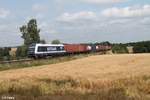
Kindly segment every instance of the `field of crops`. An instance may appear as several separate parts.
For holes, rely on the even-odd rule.
[[[19,99],[25,100],[29,99],[34,100],[35,98],[38,100],[49,100],[47,99],[54,100],[149,100],[150,98],[150,54],[126,54],[122,55],[102,55],[92,56],[71,61],[54,64],[28,68],[9,70],[0,72],[0,95],[12,95]]]

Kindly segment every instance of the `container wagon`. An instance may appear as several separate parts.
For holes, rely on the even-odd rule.
[[[97,51],[106,51],[111,49],[113,47],[109,46],[99,45],[96,46],[98,47]]]
[[[84,53],[92,51],[91,50],[91,46],[82,44],[66,44],[65,46],[64,44],[64,48],[67,53]]]

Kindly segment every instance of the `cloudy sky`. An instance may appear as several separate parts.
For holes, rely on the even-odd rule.
[[[150,40],[150,0],[0,0],[0,46],[12,46],[21,45],[24,41],[20,38],[21,34],[19,32],[19,27],[27,23],[30,18],[36,18],[38,22],[39,27],[41,30],[40,36],[48,42],[54,39],[59,39],[63,42],[71,43],[96,42],[106,41],[115,42],[126,42],[135,41]]]

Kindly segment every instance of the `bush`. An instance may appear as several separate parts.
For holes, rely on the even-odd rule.
[[[50,43],[55,44],[61,44],[60,40],[56,39],[57,40],[54,40]]]
[[[10,55],[9,54],[10,48],[6,47],[4,48],[0,48],[0,59],[3,60],[9,60],[10,59]]]
[[[140,42],[134,45],[133,49],[134,53],[150,53],[150,42],[146,41],[148,42]]]
[[[27,57],[27,55],[28,47],[26,46],[21,46],[17,48],[16,55],[18,57]]]
[[[123,53],[128,53],[128,48],[127,50],[126,46],[119,44],[115,44],[112,48],[112,52],[117,54],[120,53],[118,54]]]

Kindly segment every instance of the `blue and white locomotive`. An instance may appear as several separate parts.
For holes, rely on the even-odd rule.
[[[28,51],[28,55],[29,57],[40,58],[50,56],[59,56],[57,55],[61,56],[59,55],[64,55],[66,52],[64,48],[64,45],[62,44],[55,44],[57,45],[53,44],[32,44],[31,46],[30,44]]]

